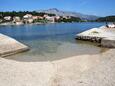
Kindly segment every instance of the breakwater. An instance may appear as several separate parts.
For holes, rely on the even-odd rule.
[[[115,28],[107,28],[104,26],[97,28],[93,28],[89,30],[83,32],[76,35],[76,39],[79,40],[89,41],[94,42],[100,43],[101,46],[111,48],[115,48]]]

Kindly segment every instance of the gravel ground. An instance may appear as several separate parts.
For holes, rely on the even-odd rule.
[[[60,60],[43,62],[25,62],[17,61],[9,59],[4,58],[0,58],[0,86],[115,86],[115,50],[113,49],[111,49],[101,54],[93,55],[81,55],[68,58]]]

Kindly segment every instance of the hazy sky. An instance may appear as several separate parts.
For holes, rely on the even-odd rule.
[[[23,11],[27,11],[28,9],[28,11],[44,9],[55,8],[62,10],[69,11],[73,11],[87,14],[100,16],[115,15],[115,0],[0,0],[0,11],[21,11],[19,10]]]

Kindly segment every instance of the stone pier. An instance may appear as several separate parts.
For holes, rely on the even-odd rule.
[[[100,45],[104,47],[115,48],[115,28],[106,28],[105,26],[101,26],[103,27],[95,28],[88,30],[76,35],[76,39],[79,40],[89,41],[94,42],[100,43]]]

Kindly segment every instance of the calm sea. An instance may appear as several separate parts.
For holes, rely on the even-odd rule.
[[[103,52],[103,48],[97,47],[95,44],[86,42],[80,41],[75,40],[75,35],[81,32],[95,27],[99,27],[105,24],[103,23],[97,23],[93,22],[95,23],[61,23],[51,24],[33,25],[29,25],[11,26],[0,26],[0,33],[2,33],[9,36],[14,38],[19,41],[29,46],[30,47],[30,51],[18,54],[8,57],[7,58],[20,61],[50,61],[62,59],[67,58],[72,56],[88,54],[94,54],[101,53]]]

